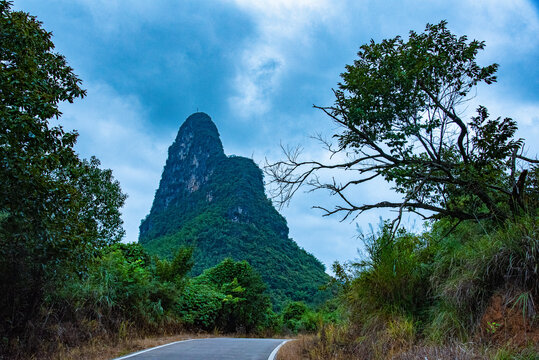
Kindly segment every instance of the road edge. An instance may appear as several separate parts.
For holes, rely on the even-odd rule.
[[[127,359],[134,356],[147,352],[160,348],[179,343],[183,342],[187,342],[197,340],[199,339],[187,339],[185,340],[181,340],[161,345],[146,349],[136,352],[120,357],[112,359],[113,360],[120,360]]]
[[[286,343],[292,340],[284,340],[275,348],[274,349],[270,354],[268,358],[268,360],[275,360],[277,354],[280,348]]]

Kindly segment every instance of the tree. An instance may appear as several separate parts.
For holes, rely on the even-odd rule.
[[[509,118],[490,118],[486,108],[480,105],[476,115],[466,122],[462,117],[463,107],[479,83],[493,84],[496,80],[497,63],[483,67],[476,63],[476,56],[485,46],[484,42],[468,40],[466,36],[456,37],[446,27],[446,21],[434,25],[427,25],[425,33],[410,32],[408,40],[397,37],[377,43],[373,41],[362,46],[353,65],[347,65],[335,94],[335,105],[328,107],[314,106],[326,113],[342,130],[334,135],[337,144],[319,137],[334,159],[342,160],[329,163],[311,160],[301,162],[299,149],[283,149],[287,159],[266,165],[265,170],[276,185],[273,196],[281,205],[286,203],[303,184],[315,189],[326,189],[340,198],[341,204],[329,209],[323,208],[325,215],[341,213],[346,218],[372,209],[383,208],[397,209],[398,214],[393,225],[398,225],[404,210],[419,213],[424,219],[446,217],[460,220],[475,219],[490,219],[500,221],[524,209],[537,208],[537,161],[523,156],[523,139],[514,139],[517,123]],[[360,204],[348,194],[351,188],[379,177],[392,184],[394,190],[402,195],[402,201],[384,201],[372,204]],[[355,173],[351,180],[340,182],[334,178],[330,181],[321,181],[319,175],[325,171],[337,172],[339,170]]]
[[[301,322],[302,318],[310,309],[302,302],[294,301],[288,303],[284,308],[282,312],[282,318],[283,326],[291,331],[296,333],[301,327]]]
[[[51,126],[51,120],[60,116],[59,103],[84,97],[86,93],[80,86],[81,81],[73,72],[62,55],[55,53],[50,32],[45,31],[35,17],[23,12],[11,11],[11,1],[0,0],[0,184],[0,290],[3,294],[0,301],[0,333],[12,333],[23,330],[27,321],[36,315],[52,278],[57,277],[64,271],[73,270],[82,271],[87,259],[102,247],[119,240],[124,234],[119,209],[126,199],[110,170],[101,170],[97,159],[81,160],[73,150],[78,133],[65,131],[61,126]]]
[[[269,297],[266,293],[267,287],[260,276],[251,266],[247,261],[235,261],[229,258],[225,258],[222,262],[211,268],[207,269],[196,279],[199,283],[209,285],[225,296],[222,302],[222,307],[217,317],[216,322],[221,329],[227,332],[243,331],[251,332],[264,323],[271,305]]]
[[[182,283],[185,278],[192,268],[194,264],[192,257],[194,251],[194,247],[188,247],[182,246],[177,251],[172,261],[165,260],[161,260],[156,257],[155,259],[156,265],[156,274],[162,281],[175,282],[179,284]],[[141,245],[137,244],[138,246],[143,247]]]

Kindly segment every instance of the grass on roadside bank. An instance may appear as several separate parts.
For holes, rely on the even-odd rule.
[[[289,341],[281,347],[277,355],[277,360],[348,360],[381,359],[404,360],[431,359],[444,360],[539,360],[539,347],[533,345],[523,348],[515,347],[510,344],[501,347],[475,342],[452,342],[445,344],[434,344],[420,341],[405,348],[400,348],[398,343],[380,339],[376,341],[375,337],[351,339],[325,338],[320,335],[301,335],[295,340]],[[384,353],[377,352],[376,349],[388,351]]]
[[[412,234],[402,230],[393,235],[386,223],[379,232],[364,236],[366,255],[356,263],[336,264],[334,270],[341,286],[340,301],[344,306],[346,320],[341,324],[330,324],[320,327],[316,336],[303,338],[284,347],[281,359],[307,359],[318,360],[363,359],[539,359],[539,234],[539,218],[531,213],[499,224],[487,222],[463,222],[456,226],[448,221],[438,221],[422,234]]]

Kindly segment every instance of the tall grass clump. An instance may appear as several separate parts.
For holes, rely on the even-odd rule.
[[[419,313],[429,298],[430,290],[428,284],[428,269],[426,265],[431,257],[428,237],[414,235],[401,230],[393,237],[390,226],[386,222],[377,234],[371,234],[363,237],[366,252],[366,256],[358,262],[345,265],[335,264],[334,269],[345,287],[343,300],[347,303],[353,321],[367,323],[374,317],[382,317],[394,314],[406,316],[413,316]]]
[[[429,267],[432,257],[430,244],[431,240],[428,236],[417,235],[401,230],[394,234],[389,223],[383,223],[378,232],[361,236],[365,246],[365,254],[358,262],[344,264],[334,263],[334,270],[337,276],[337,281],[342,287],[340,299],[347,309],[348,319],[348,332],[338,331],[331,334],[340,334],[338,338],[328,339],[327,331],[320,342],[339,344],[349,356],[359,356],[363,358],[381,358],[389,353],[394,353],[410,347],[414,343],[425,314],[425,309],[431,298],[431,292],[429,284]]]

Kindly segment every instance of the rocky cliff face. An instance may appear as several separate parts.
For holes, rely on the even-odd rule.
[[[190,116],[181,127],[175,141],[169,149],[168,159],[164,169],[160,186],[157,191],[153,206],[156,211],[163,211],[169,204],[177,202],[188,197],[188,195],[199,190],[201,186],[207,182],[215,170],[216,165],[226,159],[216,126],[205,113],[197,113]]]
[[[177,224],[188,217],[190,210],[204,205],[204,196],[208,204],[213,201],[213,194],[207,185],[220,163],[227,160],[223,148],[217,128],[208,115],[204,113],[195,113],[187,118],[179,130],[175,140],[168,150],[168,156],[150,213],[142,222],[140,228],[140,242],[174,231],[178,227],[165,224],[160,224],[158,220],[170,210],[175,209],[176,214],[180,218],[174,219],[173,223]]]
[[[262,172],[252,160],[241,157],[225,155],[217,128],[208,115],[201,113],[194,113],[182,124],[175,140],[169,149],[168,157],[150,213],[141,223],[139,241],[152,253],[171,258],[178,246],[187,245],[194,246],[195,274],[216,264],[226,257],[231,257],[237,260],[248,260],[260,273],[268,285],[274,302],[277,306],[290,299],[311,302],[317,296],[317,288],[327,280],[323,265],[288,238],[288,228],[285,220],[273,207],[265,195]]]

